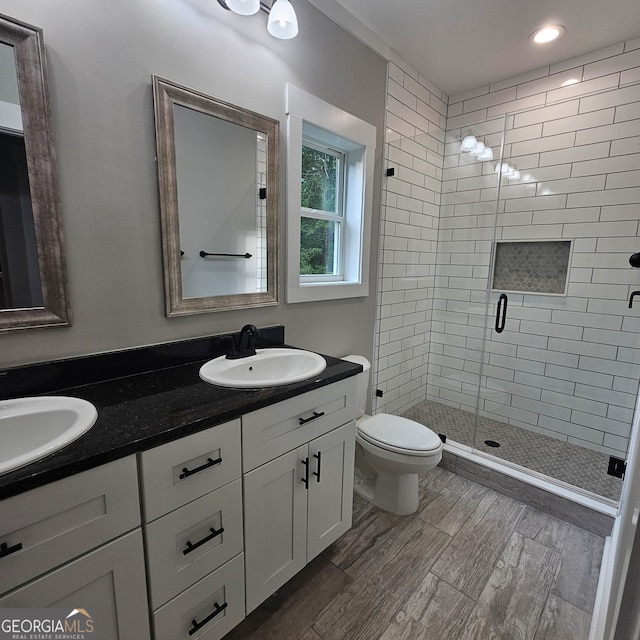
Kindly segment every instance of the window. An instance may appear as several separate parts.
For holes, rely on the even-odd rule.
[[[343,170],[345,159],[345,154],[329,148],[303,135],[301,174],[300,264],[301,282],[312,282],[332,280],[340,280],[343,275],[342,269],[343,261],[343,221],[344,181]]]
[[[288,213],[287,234],[287,303],[361,296],[368,296],[368,280],[372,185],[376,130],[373,126],[292,86],[287,84],[288,140],[287,175],[288,179],[287,198]]]

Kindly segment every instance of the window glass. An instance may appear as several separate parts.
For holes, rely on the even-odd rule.
[[[321,275],[340,276],[340,257],[342,253],[342,237],[341,230],[344,196],[342,175],[344,154],[305,138],[302,147],[301,186],[300,255],[300,276],[316,276]]]
[[[301,207],[335,213],[339,211],[339,196],[340,182],[339,177],[341,168],[341,164],[339,155],[317,149],[305,144],[302,147],[301,203]]]
[[[300,275],[336,275],[337,271],[338,241],[339,235],[337,227],[338,223],[327,220],[312,218],[302,216],[301,221],[300,254]]]

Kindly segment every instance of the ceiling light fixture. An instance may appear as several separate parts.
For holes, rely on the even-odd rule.
[[[548,25],[534,32],[530,37],[531,41],[537,44],[545,44],[557,39],[565,33],[566,29],[560,25]]]
[[[289,0],[275,0],[270,7],[260,0],[218,0],[218,3],[225,9],[244,16],[253,15],[261,10],[268,14],[267,29],[270,34],[279,39],[290,39],[295,37],[298,33],[298,26],[297,17],[294,9]]]

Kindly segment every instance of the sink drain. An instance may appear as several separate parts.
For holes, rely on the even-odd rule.
[[[487,446],[496,448],[501,446],[500,443],[497,442],[493,440],[485,440],[484,442]]]

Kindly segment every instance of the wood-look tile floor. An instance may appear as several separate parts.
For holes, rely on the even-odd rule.
[[[401,517],[386,513],[357,497],[354,501],[353,528],[245,619],[224,640],[587,640],[604,542],[602,538],[438,467],[421,478],[421,503],[416,515]]]

